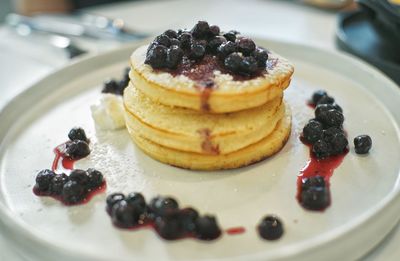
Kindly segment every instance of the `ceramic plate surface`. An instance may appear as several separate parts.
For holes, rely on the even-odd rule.
[[[229,171],[198,172],[185,170],[162,164],[148,157],[132,144],[125,130],[105,132],[96,129],[90,115],[89,107],[99,99],[102,82],[109,77],[121,77],[124,68],[128,66],[128,57],[137,45],[131,45],[115,51],[87,59],[67,67],[42,80],[14,99],[0,114],[0,203],[0,228],[13,245],[26,256],[39,260],[112,260],[217,260],[289,259],[304,260],[323,258],[327,260],[352,259],[362,256],[382,239],[393,227],[399,218],[400,208],[399,188],[400,152],[399,123],[400,91],[396,85],[376,70],[357,60],[341,54],[288,43],[260,40],[259,44],[283,55],[295,64],[295,72],[292,83],[285,93],[285,98],[289,103],[293,112],[293,125],[291,137],[281,152],[271,158],[247,167]],[[298,141],[303,125],[314,115],[312,109],[305,105],[307,100],[316,89],[326,89],[344,109],[345,125],[350,141],[359,134],[369,134],[373,140],[373,148],[368,156],[357,156],[352,148],[331,179],[332,205],[323,212],[312,212],[304,210],[295,199],[297,175],[309,158],[308,148]],[[203,213],[215,214],[222,228],[244,226],[247,232],[240,235],[224,235],[215,242],[207,243],[191,239],[169,242],[160,239],[152,230],[126,231],[114,228],[105,210],[105,195],[118,191],[127,192],[140,191],[148,198],[158,195],[171,195],[177,198],[182,206],[193,206]],[[86,205],[67,207],[50,198],[36,196],[31,192],[37,171],[50,167],[53,159],[53,148],[66,140],[68,131],[72,126],[83,126],[91,140],[92,152],[89,157],[76,163],[78,168],[96,167],[106,175],[108,191],[95,197]],[[256,226],[265,214],[277,214],[284,222],[286,232],[280,240],[273,242],[262,241],[256,232]]]

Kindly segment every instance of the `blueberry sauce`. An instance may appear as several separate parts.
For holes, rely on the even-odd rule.
[[[243,227],[231,227],[233,228],[229,228],[224,231],[229,235],[237,235],[242,234],[246,232],[246,229]]]

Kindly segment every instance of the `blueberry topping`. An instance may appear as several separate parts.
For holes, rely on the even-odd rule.
[[[332,126],[341,127],[344,121],[344,117],[342,113],[341,112],[334,109],[331,109],[327,111],[323,111],[317,115],[316,119],[322,123],[327,126]]]
[[[207,46],[208,50],[212,53],[216,53],[219,46],[227,41],[226,40],[223,36],[215,36],[209,41]]]
[[[313,176],[315,177],[304,178],[302,181],[302,191],[309,189],[311,187],[325,187],[326,185],[324,178],[321,176]]]
[[[325,95],[321,97],[318,102],[317,105],[320,104],[333,104],[335,101],[333,97],[326,95]]]
[[[184,32],[179,36],[180,44],[181,48],[185,49],[189,49],[191,45],[192,39],[192,35],[188,32]]]
[[[245,37],[240,37],[242,38],[237,39],[236,43],[237,43],[238,50],[244,54],[244,55],[248,55],[252,53],[255,50],[256,46],[254,42],[249,38]]]
[[[54,195],[61,195],[63,190],[64,185],[69,181],[69,177],[65,174],[58,174],[53,177],[53,178],[50,185],[50,192]]]
[[[173,69],[177,68],[178,65],[181,61],[184,54],[183,50],[179,47],[175,45],[174,45],[170,47],[167,53],[167,59],[166,64],[168,68]]]
[[[312,147],[312,150],[315,156],[319,159],[323,159],[328,157],[331,153],[331,148],[329,143],[323,140],[319,140],[315,142]]]
[[[321,114],[327,111],[332,109],[336,110],[340,112],[342,112],[342,109],[338,104],[334,103],[332,104],[320,104],[316,106],[315,111],[315,116],[319,118]]]
[[[62,195],[64,202],[72,204],[80,202],[85,198],[86,194],[86,192],[84,186],[73,180],[70,180],[65,183],[63,187],[62,194]]]
[[[120,193],[115,193],[108,195],[106,199],[106,203],[107,207],[106,208],[108,213],[111,213],[112,207],[118,202],[125,199],[125,198],[124,194]]]
[[[372,140],[370,136],[366,135],[360,135],[354,138],[355,153],[356,152],[358,154],[364,154],[368,153],[372,146]]]
[[[79,140],[83,141],[87,143],[89,143],[89,141],[86,136],[84,129],[80,127],[75,127],[71,129],[68,135],[68,136],[71,141],[75,140]]]
[[[182,237],[185,231],[178,212],[174,212],[167,215],[163,217],[160,217],[156,218],[155,223],[155,228],[159,235],[163,238],[169,240],[174,240],[179,238]]]
[[[170,38],[166,35],[164,34],[160,34],[162,35],[157,36],[154,41],[155,42],[166,47],[169,47],[171,44]]]
[[[181,43],[178,39],[172,39],[170,40],[171,46],[175,46],[173,45],[180,47]]]
[[[268,59],[268,52],[265,50],[261,48],[256,48],[256,49],[251,55],[256,59],[258,67],[260,68],[264,68],[266,67],[266,63]]]
[[[102,93],[105,93],[118,94],[119,89],[119,85],[116,80],[112,79],[105,81],[102,91]]]
[[[213,25],[209,27],[209,30],[212,36],[218,36],[220,33],[220,29],[217,25]]]
[[[90,189],[94,189],[100,187],[103,183],[104,180],[103,175],[101,172],[93,168],[89,168],[87,171],[89,180],[88,181],[88,188]]]
[[[347,147],[348,143],[347,137],[346,137],[344,133],[340,133],[340,132],[333,135],[331,141],[330,140],[331,150],[331,155],[337,155],[343,153]]]
[[[259,234],[263,239],[270,240],[276,240],[280,238],[283,234],[284,232],[283,225],[279,218],[275,216],[270,215],[263,218],[258,226],[258,230]]]
[[[220,45],[217,49],[218,57],[222,60],[223,60],[230,54],[236,51],[236,44],[233,42],[229,41]]]
[[[232,72],[236,73],[240,71],[243,61],[243,57],[238,53],[234,52],[234,53],[229,54],[226,58],[224,62],[225,67]]]
[[[89,155],[90,154],[90,150],[89,146],[86,142],[79,140],[72,140],[74,141],[67,142],[64,154],[68,157],[72,159],[77,159],[85,157]]]
[[[150,65],[154,68],[157,69],[164,68],[166,64],[167,52],[167,48],[164,46],[160,45],[156,45],[147,52],[145,63]]]
[[[216,217],[207,215],[203,216],[196,219],[196,224],[195,222],[196,228],[196,235],[199,239],[206,240],[211,240],[215,239],[219,237],[221,233],[221,231],[217,223]]]
[[[237,73],[247,76],[254,75],[258,70],[258,65],[256,60],[254,57],[248,56],[250,57],[244,57],[242,63],[240,67],[242,69]]]
[[[303,129],[303,136],[306,142],[313,144],[314,143],[318,140],[321,139],[323,132],[323,126],[320,122],[313,119],[307,123]]]
[[[205,54],[206,49],[205,48],[202,44],[192,44],[190,49],[189,58],[194,60],[198,60],[202,58]]]
[[[238,32],[231,30],[233,31],[230,31],[222,35],[229,41],[234,42],[236,41],[236,36],[238,33]]]
[[[175,39],[178,38],[178,33],[174,30],[170,29],[166,31],[165,30],[164,35],[165,35],[169,37],[170,39],[175,38]]]
[[[196,228],[196,219],[197,219],[199,215],[197,211],[195,209],[191,208],[185,208],[180,210],[181,221],[184,229],[187,232],[194,232]]]
[[[321,98],[328,95],[326,91],[324,90],[319,90],[315,91],[312,95],[312,96],[311,100],[312,104],[317,105]]]
[[[72,181],[76,181],[76,182],[84,187],[89,183],[89,179],[88,172],[84,171],[86,170],[75,169],[70,173],[69,178]]]
[[[192,32],[191,30],[193,36],[197,38],[205,38],[209,36],[211,32],[210,33],[210,28],[208,23],[205,21],[200,21],[193,27]]]
[[[130,204],[131,204],[137,207],[138,211],[139,211],[142,213],[144,213],[146,210],[146,204],[145,199],[142,194],[134,192],[135,193],[129,193],[126,198],[125,200]]]
[[[150,203],[149,207],[152,213],[156,216],[163,216],[169,212],[176,211],[179,207],[179,206],[176,200],[170,197],[156,197],[155,199],[154,197]]]
[[[301,195],[301,203],[304,208],[312,210],[321,210],[325,208],[329,205],[330,201],[330,197],[327,188],[323,186],[310,186],[307,190],[302,190]]]
[[[36,179],[36,186],[39,191],[44,192],[48,192],[50,188],[52,180],[55,176],[56,175],[52,170],[46,169],[44,170],[42,170],[37,174]]]
[[[138,224],[138,222],[140,219],[142,214],[138,209],[137,207],[131,204],[130,204],[125,200],[120,200],[114,204],[111,210],[111,217],[114,224],[119,227],[126,228],[132,227]]]

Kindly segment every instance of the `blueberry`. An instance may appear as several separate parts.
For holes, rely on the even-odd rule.
[[[258,72],[258,67],[256,59],[254,57],[248,56],[250,57],[244,57],[241,64],[240,68],[239,73],[240,74],[247,76],[255,75],[254,74]]]
[[[335,135],[340,134],[344,134],[344,130],[340,127],[329,127],[323,131],[323,133],[322,137],[324,141],[331,143],[333,140]]]
[[[326,185],[324,178],[321,176],[316,176],[312,177],[304,178],[302,181],[302,191],[307,190],[312,187],[325,187]]]
[[[84,187],[85,187],[88,185],[89,181],[88,171],[87,173],[85,170],[78,169],[75,169],[74,171],[73,169],[69,176],[69,179],[72,181],[76,181],[76,182]]]
[[[114,204],[111,210],[111,215],[112,221],[116,226],[124,228],[129,228],[134,226],[137,225],[141,217],[142,213],[138,211],[136,206],[130,204],[125,200],[120,200]]]
[[[68,157],[72,159],[77,159],[85,157],[89,155],[90,154],[90,150],[89,146],[86,142],[79,140],[72,140],[74,141],[67,142],[64,154]]]
[[[232,72],[237,73],[241,70],[241,68],[243,61],[243,57],[238,53],[234,52],[234,53],[229,54],[224,61],[224,64],[227,69]]]
[[[307,123],[303,129],[303,136],[306,142],[313,144],[314,143],[318,140],[321,139],[323,132],[323,126],[320,122],[313,119]]]
[[[207,215],[200,217],[197,218],[195,223],[196,227],[196,234],[197,238],[204,240],[211,240],[215,239],[219,237],[221,233],[221,231],[217,223],[216,217]]]
[[[278,217],[271,215],[269,215],[263,218],[258,226],[258,230],[259,234],[263,239],[270,240],[276,240],[280,238],[283,234],[284,232],[283,225],[281,221]]]
[[[236,41],[236,35],[239,33],[236,31],[232,30],[222,35],[229,41],[234,42]]]
[[[218,36],[220,33],[220,29],[217,25],[213,25],[209,27],[210,32],[211,36]]]
[[[317,115],[316,119],[322,123],[327,126],[330,126],[341,127],[344,121],[344,117],[342,113],[341,112],[334,109],[329,109],[331,110],[321,112]]]
[[[182,60],[184,54],[183,50],[179,47],[175,45],[174,45],[170,47],[167,53],[167,59],[166,64],[168,68],[172,69],[176,69],[179,64]]]
[[[210,29],[209,24],[205,21],[199,21],[193,28],[191,31],[193,36],[196,38],[204,38],[208,37],[210,33]]]
[[[333,136],[330,143],[331,147],[331,154],[334,155],[342,154],[347,147],[348,143],[348,141],[344,133],[338,133],[334,135]]]
[[[89,168],[87,171],[89,180],[88,181],[88,188],[90,189],[94,189],[100,187],[103,183],[104,180],[103,175],[101,172],[93,168]]]
[[[175,46],[173,45],[180,46],[181,44],[181,43],[178,39],[174,39],[174,38],[170,40],[171,44],[171,46]]]
[[[185,231],[182,223],[180,217],[179,212],[174,212],[162,217],[157,217],[155,223],[155,228],[159,235],[163,238],[169,240],[174,240],[179,238],[182,237]]]
[[[112,79],[108,80],[103,84],[103,86],[102,93],[106,93],[117,94],[119,89],[119,86],[116,80]]]
[[[157,216],[162,216],[170,212],[177,210],[179,206],[176,200],[170,197],[157,197],[152,199],[149,205],[149,208],[154,215]]]
[[[368,153],[372,146],[372,140],[370,136],[366,135],[360,135],[354,138],[355,152],[358,154],[364,154]]]
[[[183,32],[179,37],[180,43],[180,47],[184,49],[189,49],[191,45],[192,40],[192,36],[191,34],[187,32]]]
[[[261,48],[256,48],[256,49],[251,55],[256,59],[258,67],[260,68],[264,68],[266,67],[266,63],[268,59],[268,52],[265,50]]]
[[[217,48],[217,52],[218,56],[221,60],[223,60],[230,54],[236,51],[236,44],[233,42],[229,41],[222,44]]]
[[[237,43],[238,50],[244,54],[245,55],[249,55],[255,50],[256,46],[254,42],[250,38],[244,37],[240,37],[242,38],[237,39],[236,43]]]
[[[64,202],[69,203],[76,203],[80,202],[85,198],[86,194],[86,192],[84,186],[83,186],[77,182],[72,180],[69,180],[64,184],[62,192],[62,195]]]
[[[146,204],[144,196],[140,193],[133,192],[128,194],[125,200],[130,204],[135,205],[141,213],[144,213],[146,209]]]
[[[170,39],[175,38],[175,39],[178,38],[178,34],[175,30],[169,29],[170,30],[166,30],[163,34],[169,37]]]
[[[329,193],[326,187],[316,186],[312,186],[307,189],[302,191],[301,194],[301,204],[304,208],[312,210],[321,210],[325,208],[329,205],[330,201],[330,198]]]
[[[50,187],[50,192],[54,195],[61,195],[64,185],[69,181],[69,177],[65,174],[64,173],[62,174],[58,174],[54,176],[51,182]]]
[[[203,45],[199,44],[192,44],[190,50],[189,55],[188,55],[190,59],[197,60],[198,60],[204,57],[205,53],[205,47]]]
[[[113,206],[118,202],[125,199],[125,198],[124,194],[120,193],[115,193],[108,195],[106,199],[106,205],[107,205],[106,209],[109,214],[110,214]]]
[[[197,45],[201,45],[205,48],[207,48],[208,42],[205,40],[196,40],[192,42],[193,44]]]
[[[211,53],[216,53],[219,46],[227,41],[226,40],[223,36],[216,36],[212,38],[211,38],[209,42],[208,41],[207,50]]]
[[[315,142],[312,147],[312,150],[315,156],[319,159],[323,159],[328,157],[329,155],[330,157],[331,149],[330,144],[327,142],[323,140],[319,140]]]
[[[158,36],[157,36],[154,41],[155,42],[166,47],[169,47],[171,44],[170,39],[167,35],[163,34],[162,34]]]
[[[340,112],[342,112],[342,108],[338,105],[335,103],[331,104],[320,104],[316,106],[315,111],[315,117],[320,117],[320,114],[329,110],[334,109]]]
[[[36,186],[38,190],[42,192],[46,192],[49,191],[51,184],[52,180],[55,176],[56,175],[53,171],[49,169],[44,169],[46,170],[42,170],[37,174],[36,179]]]
[[[160,45],[156,45],[148,51],[146,56],[145,63],[150,65],[155,69],[157,69],[164,68],[166,64],[167,54],[167,48],[164,46]]]
[[[328,95],[326,91],[324,90],[319,90],[315,91],[312,95],[312,96],[311,100],[312,104],[316,105],[320,100],[323,97]]]
[[[195,222],[199,215],[197,211],[195,209],[191,208],[185,208],[180,210],[181,221],[184,229],[187,232],[194,232],[196,228],[196,226]]]
[[[317,105],[320,104],[333,104],[335,101],[333,97],[326,95],[325,95],[321,97],[318,102]]]
[[[74,127],[69,131],[68,136],[71,141],[75,140],[79,140],[83,141],[87,143],[89,143],[89,141],[86,136],[84,129],[80,127]]]

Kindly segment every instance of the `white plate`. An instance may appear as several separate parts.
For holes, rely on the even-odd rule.
[[[162,164],[146,156],[131,143],[125,130],[110,132],[96,130],[90,116],[89,105],[98,99],[102,82],[109,77],[120,77],[130,54],[136,45],[84,60],[61,70],[39,82],[13,100],[0,114],[0,165],[1,204],[0,213],[0,228],[17,249],[25,255],[38,260],[94,260],[157,260],[176,259],[180,260],[285,259],[307,260],[321,258],[325,260],[352,259],[362,256],[382,239],[398,221],[400,212],[399,179],[400,160],[399,114],[400,91],[395,84],[375,70],[363,63],[344,55],[288,43],[260,40],[258,44],[273,49],[294,62],[296,70],[292,84],[285,94],[293,110],[293,130],[289,141],[279,154],[255,165],[231,171],[205,172],[188,171]],[[184,206],[192,205],[202,213],[216,214],[223,228],[245,226],[246,233],[234,236],[225,235],[215,242],[207,243],[189,239],[172,242],[161,241],[152,230],[125,231],[114,228],[104,210],[106,194],[99,195],[86,205],[66,207],[51,198],[37,197],[31,192],[37,170],[50,167],[53,157],[52,148],[65,140],[69,129],[77,125],[85,127],[92,142],[92,154],[86,159],[78,162],[78,167],[95,167],[104,172],[108,183],[107,193],[141,191],[149,198],[158,194],[173,195]],[[332,204],[325,212],[310,212],[301,208],[296,200],[296,176],[308,159],[308,149],[298,139],[302,126],[312,115],[312,110],[306,106],[306,101],[315,89],[326,89],[344,109],[346,129],[350,140],[358,134],[369,134],[373,139],[373,149],[368,156],[358,156],[352,149],[331,179]],[[263,216],[272,213],[277,214],[284,222],[285,234],[277,243],[260,240],[254,228]]]

